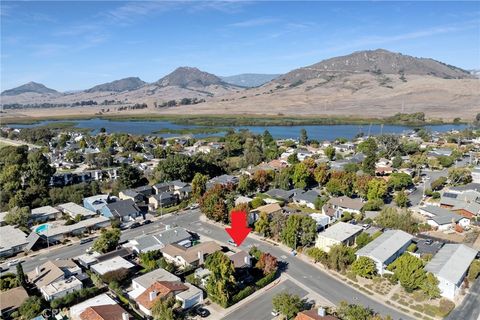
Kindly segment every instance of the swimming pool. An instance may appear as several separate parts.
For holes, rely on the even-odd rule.
[[[48,224],[43,224],[35,228],[35,232],[37,233],[41,233],[47,231],[50,225]]]

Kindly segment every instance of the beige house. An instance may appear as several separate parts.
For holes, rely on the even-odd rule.
[[[357,225],[341,222],[337,222],[328,228],[324,231],[319,233],[318,234],[315,246],[325,251],[325,252],[329,252],[331,247],[335,245],[342,244],[349,246],[354,246],[356,237],[362,232],[363,228]]]
[[[191,247],[184,247],[177,244],[168,244],[161,250],[164,257],[167,261],[173,263],[179,267],[198,266],[203,265],[205,259],[208,255],[221,250],[221,247],[214,241],[208,241],[196,245]]]

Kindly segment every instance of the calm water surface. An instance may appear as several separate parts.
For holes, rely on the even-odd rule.
[[[366,135],[377,135],[383,133],[401,133],[412,130],[412,127],[396,125],[379,125],[316,125],[282,126],[238,126],[233,128],[237,130],[242,129],[247,129],[254,133],[259,134],[263,133],[265,129],[268,129],[274,138],[298,138],[301,129],[305,128],[310,139],[325,140],[333,140],[340,137],[350,139],[363,132]],[[176,129],[193,128],[200,127],[195,125],[177,124],[166,121],[118,121],[95,118],[86,120],[65,120],[43,121],[33,124],[12,124],[11,126],[15,128],[35,127],[57,122],[72,122],[76,123],[75,127],[90,129],[94,133],[98,133],[101,128],[105,128],[108,133],[127,133],[141,135],[147,135],[151,134],[155,131],[163,129]],[[442,124],[444,125],[432,125],[424,127],[432,131],[443,132],[453,130],[462,130],[468,126],[464,125]],[[217,133],[213,134],[195,134],[194,136],[198,138],[221,135],[224,133]],[[158,134],[164,137],[180,136],[178,134]]]

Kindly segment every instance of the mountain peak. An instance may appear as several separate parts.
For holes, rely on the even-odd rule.
[[[213,74],[199,70],[200,69],[193,67],[183,66],[179,67],[169,74],[157,81],[156,84],[163,87],[167,86],[190,87],[205,87],[211,85],[220,85],[225,84],[220,78]]]
[[[146,84],[147,83],[143,81],[137,77],[129,77],[98,85],[84,91],[89,93],[96,92],[118,92],[131,91],[137,89]]]
[[[59,94],[59,92],[53,89],[51,89],[40,83],[34,82],[35,81],[31,81],[25,84],[8,90],[3,91],[1,94],[3,96],[12,96],[21,94],[26,93],[50,94]]]

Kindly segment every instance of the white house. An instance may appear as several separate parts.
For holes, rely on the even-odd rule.
[[[318,233],[316,242],[315,246],[329,253],[331,247],[335,245],[342,244],[347,246],[351,246],[355,244],[355,240],[358,235],[362,232],[363,228],[360,226],[342,222],[339,222],[334,224],[322,232]]]
[[[456,224],[460,225],[463,228],[470,226],[470,219],[467,218],[453,212],[444,208],[435,206],[427,206],[425,207],[419,208],[420,212],[427,217],[427,223],[437,230],[443,231],[448,230],[455,227]]]
[[[442,296],[453,300],[458,293],[471,263],[475,258],[478,251],[462,244],[445,244],[425,267],[425,270],[434,274],[439,282],[438,288],[439,287]]]
[[[387,266],[395,260],[406,251],[407,247],[412,243],[413,236],[401,230],[387,230],[382,235],[375,239],[364,247],[358,250],[356,253],[357,258],[363,256],[367,257],[373,260],[375,263],[377,271],[380,275],[384,274]]]

